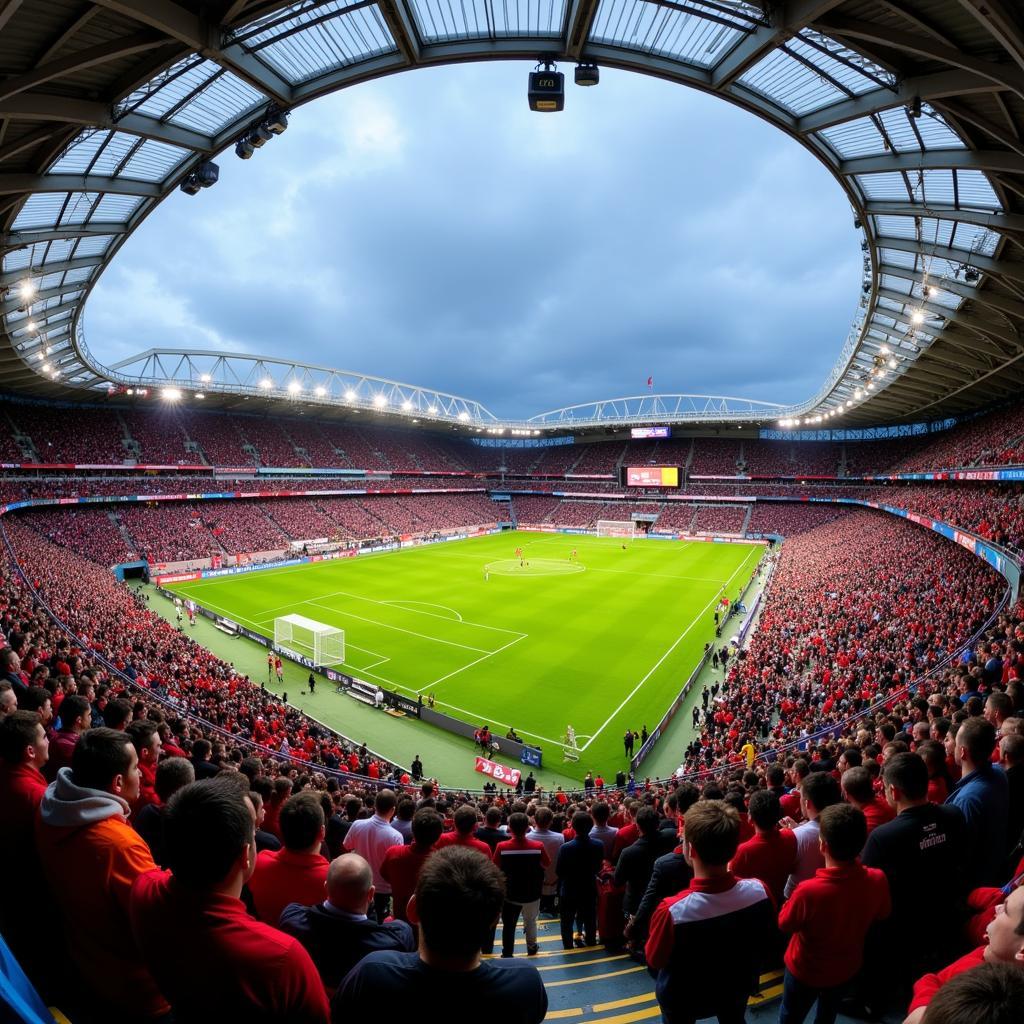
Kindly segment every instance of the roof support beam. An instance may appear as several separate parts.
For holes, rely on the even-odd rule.
[[[39,303],[51,298],[83,291],[87,284],[79,282],[72,284],[53,287],[39,290],[33,297],[30,304],[34,307]],[[15,312],[27,305],[26,301],[18,297],[0,303],[0,314],[5,315]],[[48,316],[51,311],[47,310],[40,310],[37,315],[41,318]]]
[[[110,106],[99,102],[26,92],[0,100],[0,119],[58,122],[125,131],[143,137],[202,152],[212,152],[214,145],[213,139],[206,135],[143,115],[129,114],[119,117],[113,115]]]
[[[157,47],[165,41],[161,33],[148,29],[108,41],[102,44],[78,50],[71,54],[43,64],[27,73],[10,77],[0,82],[0,100],[61,77],[123,57],[132,55]]]
[[[27,133],[16,140],[0,148],[0,162],[7,160],[50,140],[60,135],[66,131],[65,127],[55,123],[51,123]]]
[[[57,240],[95,236],[115,235],[124,233],[128,228],[127,224],[116,222],[91,222],[86,225],[80,225],[51,229],[15,231],[0,234],[0,249],[12,249],[30,246],[34,244]]]
[[[770,12],[770,24],[759,27],[745,36],[724,57],[712,71],[712,85],[717,91],[725,88],[789,38],[839,5],[843,0],[790,0],[783,5]]]
[[[18,10],[22,4],[23,0],[0,0],[0,30],[2,30],[13,16]]]
[[[8,287],[27,277],[41,277],[56,273],[61,273],[79,269],[93,268],[102,265],[103,261],[102,257],[85,257],[46,264],[41,264],[32,268],[22,268],[4,273],[0,273],[0,287]]]
[[[598,7],[598,0],[571,0],[567,13],[565,40],[565,51],[571,60],[579,60],[580,55],[589,38]]]
[[[79,308],[80,302],[78,299],[69,301],[50,308],[35,315],[35,319],[42,325],[44,330],[46,322],[55,317],[60,316],[66,313],[73,313]],[[7,325],[14,330],[20,329],[20,323],[14,323]]]
[[[919,302],[911,296],[886,288],[880,288],[877,293],[879,298],[884,298],[897,303],[912,305],[944,319],[947,324],[952,324],[974,334],[983,335],[988,339],[997,338],[1009,344],[1015,349],[1022,347],[1022,340],[1005,321],[999,322],[980,317],[975,313],[968,313],[950,309],[934,302],[923,301]],[[942,332],[941,339],[945,343],[950,341],[951,332]],[[996,347],[995,352],[1002,351]]]
[[[994,259],[971,251],[917,241],[912,239],[882,237],[875,240],[878,248],[914,253],[946,260],[954,263],[967,264],[985,272],[1013,281],[1024,282],[1024,264]],[[944,279],[939,287],[945,288],[946,284]]]
[[[290,106],[293,98],[292,87],[287,81],[239,44],[225,44],[220,27],[192,13],[170,0],[93,0],[99,5],[133,19],[181,42],[223,67],[266,95],[282,106]]]
[[[864,212],[869,215],[880,216],[905,216],[918,218],[933,218],[984,227],[1001,234],[1020,232],[1024,232],[1024,215],[1014,214],[997,214],[974,210],[958,209],[947,204],[936,203],[918,204],[881,201],[869,201],[864,206]]]
[[[943,290],[960,296],[982,306],[997,310],[1007,315],[1024,319],[1024,302],[1003,295],[992,289],[980,290],[948,279],[943,279],[941,286]],[[919,284],[923,283],[923,272],[892,265],[882,264],[878,274]]]
[[[0,174],[0,195],[18,193],[89,192],[140,196],[157,199],[164,193],[160,185],[155,183],[97,175],[47,174],[40,175],[24,174]]]
[[[1011,90],[1024,97],[1024,71],[1007,63],[996,63],[969,55],[965,50],[943,44],[920,33],[894,31],[889,25],[876,24],[851,18],[836,16],[828,19],[821,27],[831,35],[874,43],[889,49],[894,49],[970,71],[990,80],[999,87]]]
[[[914,172],[919,170],[940,169],[976,170],[1017,174],[1024,174],[1024,156],[1004,151],[978,151],[962,149],[958,150],[932,150],[922,153],[883,154],[840,161],[837,171],[844,176],[892,172]]]
[[[969,10],[977,19],[1004,48],[1015,61],[1024,69],[1024,32],[1019,21],[1015,19],[1002,0],[961,0],[961,5]]]
[[[891,108],[908,105],[917,98],[930,102],[953,96],[959,96],[971,93],[991,92],[998,88],[988,79],[968,71],[957,69],[906,79],[894,89],[876,89],[806,114],[796,121],[796,130],[802,134],[827,128],[844,122],[869,116]]]
[[[411,65],[420,64],[422,56],[421,52],[422,46],[416,27],[414,18],[405,0],[380,0],[379,5],[380,13],[405,60]]]

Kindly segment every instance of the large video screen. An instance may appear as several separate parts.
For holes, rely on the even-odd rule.
[[[626,486],[631,487],[658,488],[678,488],[680,484],[680,471],[678,466],[647,466],[643,467],[623,467],[623,481]]]
[[[631,428],[631,435],[632,439],[663,439],[671,437],[671,428],[667,426],[653,426],[651,427],[637,427]]]

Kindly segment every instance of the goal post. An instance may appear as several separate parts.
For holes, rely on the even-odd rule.
[[[274,645],[296,653],[310,660],[315,667],[329,667],[342,664],[345,659],[345,630],[295,614],[274,618]]]
[[[633,539],[635,536],[635,523],[631,521],[598,520],[596,524],[598,537],[608,537]]]

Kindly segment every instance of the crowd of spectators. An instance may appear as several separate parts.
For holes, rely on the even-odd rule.
[[[735,475],[739,473],[740,449],[740,441],[724,438],[699,438],[694,441],[693,457],[688,472],[695,474],[720,475]]]
[[[724,534],[741,534],[750,510],[750,505],[734,505],[698,505],[690,528],[693,533]]]

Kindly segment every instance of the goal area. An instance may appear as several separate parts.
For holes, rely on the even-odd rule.
[[[311,660],[315,667],[330,667],[342,664],[345,659],[345,631],[298,614],[274,618],[274,647],[286,648]]]
[[[598,520],[596,524],[598,537],[608,537],[633,539],[635,536],[635,523],[631,521]]]

